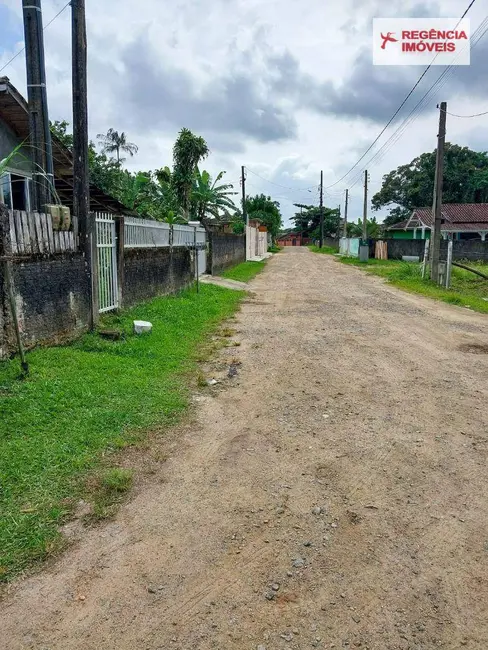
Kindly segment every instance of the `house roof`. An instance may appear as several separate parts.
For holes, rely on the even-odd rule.
[[[7,77],[0,77],[0,119],[7,123],[18,138],[24,141],[28,140],[30,131],[29,122],[28,105],[25,99],[10,82]],[[52,144],[55,180],[55,187],[63,204],[73,209],[73,159],[71,151],[63,145],[61,141],[52,134]],[[108,195],[94,185],[90,183],[90,200],[92,209],[120,213],[128,213],[131,212],[116,199]]]
[[[488,203],[481,203],[475,204],[443,204],[441,213],[442,217],[441,230],[451,232],[475,231],[488,230]],[[417,227],[423,227],[432,228],[434,223],[432,212],[432,208],[416,208],[409,219],[393,225],[387,230],[410,230]]]

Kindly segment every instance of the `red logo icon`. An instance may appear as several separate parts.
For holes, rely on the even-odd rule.
[[[398,39],[392,37],[395,32],[388,32],[386,36],[382,33],[381,34],[381,38],[383,39],[383,43],[382,44],[381,49],[386,49],[386,43],[391,42],[398,42]]]

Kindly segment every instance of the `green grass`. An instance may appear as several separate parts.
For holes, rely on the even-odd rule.
[[[266,262],[264,261],[260,262],[256,261],[246,261],[235,266],[222,273],[222,277],[229,279],[247,283],[250,281],[264,269]]]
[[[488,313],[488,297],[488,281],[465,270],[453,267],[451,289],[445,289],[432,282],[421,277],[421,268],[420,264],[389,260],[381,260],[371,259],[367,262],[361,262],[356,258],[345,258],[339,258],[342,263],[357,266],[373,274],[383,277],[392,284],[407,291],[421,294],[425,296],[451,304],[467,307],[481,313]],[[488,266],[480,263],[469,262],[465,264],[488,274]]]
[[[338,253],[338,249],[328,246],[324,246],[321,248],[318,246],[313,245],[309,245],[308,247],[312,252],[317,253],[332,255],[336,255]]]
[[[282,248],[282,247],[275,245],[268,247],[268,252],[273,253],[277,253],[281,252]]]
[[[176,296],[155,299],[123,313],[104,318],[103,327],[122,330],[124,337],[118,341],[105,340],[94,334],[88,334],[70,346],[37,349],[29,353],[30,377],[20,381],[18,359],[0,363],[0,541],[0,580],[8,580],[34,562],[45,558],[63,543],[58,527],[71,513],[78,500],[83,497],[93,503],[95,516],[101,516],[130,486],[133,477],[130,471],[110,467],[114,462],[114,452],[141,441],[150,427],[173,424],[188,406],[191,386],[198,374],[197,357],[210,333],[216,331],[220,323],[234,313],[244,293],[204,284],[199,295],[192,288]],[[139,337],[132,334],[132,322],[135,318],[153,322],[153,333]]]

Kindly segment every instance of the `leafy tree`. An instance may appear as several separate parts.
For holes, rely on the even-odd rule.
[[[378,210],[385,207],[391,207],[388,217],[383,221],[386,227],[409,217],[414,208],[431,207],[433,200],[436,152],[422,154],[406,165],[401,166],[384,176],[381,190],[372,199],[373,210]],[[478,152],[446,142],[444,164],[443,203],[479,203],[488,201],[488,153]]]
[[[301,204],[294,204],[301,210],[291,219],[295,222],[294,231],[300,233],[307,238],[320,238],[320,207]],[[324,207],[324,237],[336,237],[340,226],[340,213],[338,209]]]
[[[50,129],[52,134],[56,136],[59,141],[67,148],[72,152],[73,144],[73,135],[70,133],[68,133],[69,122],[65,120],[57,120],[54,122],[50,122]]]
[[[138,147],[133,143],[127,141],[126,133],[122,132],[120,133],[112,128],[110,128],[106,134],[98,134],[97,137],[102,148],[102,153],[107,154],[116,153],[117,163],[119,166],[123,161],[120,156],[121,152],[128,153],[132,158],[138,151]]]
[[[274,240],[277,236],[282,224],[282,216],[280,210],[280,203],[272,200],[270,196],[260,194],[253,197],[246,197],[246,210],[249,219],[258,219],[266,226]]]
[[[183,128],[180,132],[173,148],[173,156],[174,166],[172,176],[172,185],[174,189],[178,203],[184,212],[187,221],[190,209],[191,194],[195,172],[200,161],[208,156],[209,150],[206,142],[202,137],[194,135],[189,129]]]
[[[208,216],[218,218],[221,210],[227,218],[237,209],[231,197],[237,194],[233,190],[233,184],[219,184],[225,173],[224,170],[220,172],[212,183],[211,175],[206,171],[201,172],[197,166],[195,173],[191,196],[192,211],[196,219],[204,223]]]
[[[370,239],[376,239],[381,237],[382,225],[378,223],[374,216],[371,220],[367,219],[367,237]],[[347,225],[347,231],[348,237],[362,237],[363,233],[363,224],[362,219],[358,219],[357,223],[353,222],[349,222]]]

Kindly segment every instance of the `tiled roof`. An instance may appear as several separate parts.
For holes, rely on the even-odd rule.
[[[442,209],[442,216],[444,221],[454,224],[485,224],[485,227],[488,226],[488,203],[482,203],[472,204],[443,204]],[[433,225],[432,208],[420,208],[413,211],[414,213],[427,227]]]

